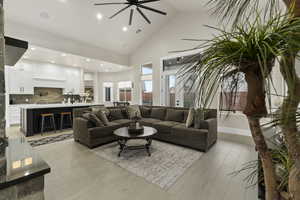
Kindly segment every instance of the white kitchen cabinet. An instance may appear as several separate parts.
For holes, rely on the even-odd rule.
[[[54,64],[45,63],[30,61],[21,61],[13,67],[6,67],[6,76],[8,80],[8,85],[7,90],[9,94],[28,94],[34,95],[34,87],[53,88],[62,88],[65,95],[66,94],[71,92],[74,94],[80,94],[80,69],[63,66],[58,65]]]
[[[32,77],[32,72],[30,71],[25,70],[21,68],[13,67],[7,67],[6,70],[6,76],[8,79],[8,89],[9,94],[34,94],[33,84]]]
[[[25,105],[20,104],[18,105],[9,105],[8,108],[8,122],[10,126],[13,125],[20,124],[21,112],[21,107]]]

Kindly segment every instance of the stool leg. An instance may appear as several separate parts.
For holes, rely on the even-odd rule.
[[[63,124],[64,118],[63,120],[64,116],[65,115],[61,115],[60,128],[61,131],[63,128]]]
[[[69,115],[70,119],[71,129],[73,126],[73,124],[72,115]]]
[[[43,135],[44,127],[44,123],[45,119],[42,115],[42,119],[41,130],[41,135]]]
[[[54,116],[51,117],[53,124],[55,134],[56,132],[56,128]]]

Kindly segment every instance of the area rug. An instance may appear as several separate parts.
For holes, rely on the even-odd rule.
[[[186,171],[195,161],[199,160],[203,153],[193,150],[186,148],[157,141],[153,141],[151,150],[152,154],[149,158],[145,150],[127,151],[124,152],[121,157],[118,157],[119,147],[117,143],[113,143],[102,146],[92,150],[97,155],[107,160],[112,162],[134,174],[145,179],[149,182],[157,185],[163,189],[168,190]]]
[[[63,134],[55,136],[44,137],[39,139],[31,140],[28,141],[29,144],[33,147],[41,146],[42,145],[49,144],[62,141],[70,139],[74,138],[73,137],[73,133],[69,133],[67,134]]]

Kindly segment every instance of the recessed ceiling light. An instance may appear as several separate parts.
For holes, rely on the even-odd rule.
[[[65,3],[69,0],[57,0],[62,3]]]
[[[43,19],[48,20],[50,17],[49,13],[48,13],[44,11],[45,12],[41,12],[40,15],[40,17]]]
[[[64,53],[62,53],[61,56],[63,57],[68,56]]]
[[[98,20],[102,20],[103,16],[101,13],[97,13],[96,17],[97,17]]]
[[[53,64],[56,62],[54,61],[49,61]]]
[[[127,30],[129,29],[125,26],[121,29],[125,32],[129,31]]]
[[[88,62],[92,61],[88,58],[85,60]]]
[[[37,49],[34,47],[29,48],[33,51]]]
[[[100,66],[103,67],[103,64],[101,62]]]

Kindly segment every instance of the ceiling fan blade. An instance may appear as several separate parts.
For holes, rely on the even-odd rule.
[[[154,2],[157,2],[161,0],[142,0],[144,1],[140,1],[137,3],[142,4]]]
[[[121,3],[97,3],[93,4],[96,6],[103,5],[119,5],[130,4],[126,2],[124,3],[125,2]]]
[[[129,5],[124,8],[120,10],[116,13],[109,18],[111,19],[119,14],[127,9],[133,5]]]
[[[137,7],[136,8],[137,10],[146,21],[150,24],[151,24],[151,22],[141,10]]]
[[[129,26],[133,25],[132,24],[132,21],[133,17],[134,9],[131,9],[130,14],[129,22]]]
[[[167,15],[167,13],[153,8],[139,4],[137,5],[135,6],[137,6],[141,8],[142,8],[155,12],[159,14],[166,15]]]

